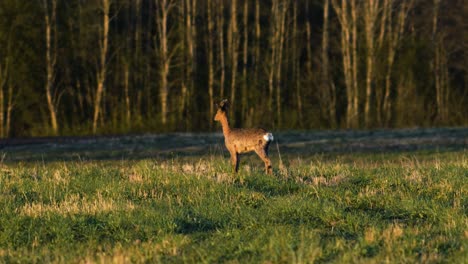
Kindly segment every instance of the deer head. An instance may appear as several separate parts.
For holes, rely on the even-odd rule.
[[[229,104],[227,99],[223,99],[219,104],[220,105],[216,104],[217,108],[217,112],[214,119],[216,121],[220,121],[222,116],[225,115],[226,115]]]

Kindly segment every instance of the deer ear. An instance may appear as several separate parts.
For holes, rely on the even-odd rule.
[[[227,99],[223,99],[220,104],[220,107],[224,110],[226,110],[229,105],[229,104]]]

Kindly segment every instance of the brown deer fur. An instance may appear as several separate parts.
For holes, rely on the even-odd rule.
[[[226,99],[219,104],[214,120],[221,123],[225,140],[225,144],[231,156],[231,161],[235,172],[238,171],[240,161],[239,154],[254,151],[262,159],[265,164],[266,173],[271,174],[272,172],[271,162],[268,156],[268,148],[270,143],[273,139],[273,135],[262,128],[247,128],[249,129],[230,128],[227,117],[227,110],[228,104]]]

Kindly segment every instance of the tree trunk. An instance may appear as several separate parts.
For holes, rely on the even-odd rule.
[[[4,107],[5,109],[4,102],[4,89],[6,82],[7,84],[6,80],[8,72],[8,61],[6,61],[4,68],[0,63],[0,138],[4,138],[8,136],[5,133],[4,119],[5,113]]]
[[[351,116],[352,128],[359,128],[359,118],[360,120],[359,111],[359,97],[358,74],[358,67],[357,44],[357,11],[356,0],[351,0],[351,15],[352,23],[351,21],[352,35],[352,47],[351,45],[352,53],[352,69],[353,91],[353,115]]]
[[[128,129],[131,125],[131,110],[130,106],[129,87],[129,64],[127,63],[125,63],[124,68],[124,87],[125,107],[125,118],[127,127]]]
[[[277,118],[276,123],[279,127],[281,123],[281,70],[283,47],[285,36],[285,20],[287,9],[287,4],[279,0],[273,0],[271,9],[270,30],[269,44],[270,48],[269,61],[267,66],[268,80],[268,111],[270,115],[273,115],[273,100],[274,94],[276,91],[276,116]]]
[[[212,120],[214,113],[214,100],[213,85],[214,81],[213,58],[213,49],[214,47],[213,42],[214,28],[212,16],[212,4],[211,0],[207,0],[207,20],[208,32],[206,40],[208,48],[207,52],[208,70],[208,84],[209,106],[209,115],[208,120]],[[211,131],[213,122],[209,122],[209,127]]]
[[[135,21],[134,44],[134,59],[129,61],[132,61],[134,66],[138,69],[136,72],[132,72],[132,93],[134,96],[142,90],[145,90],[146,83],[149,81],[145,79],[145,63],[146,61],[143,56],[144,44],[145,39],[143,33],[142,26],[143,28],[142,19],[142,0],[136,0],[135,2],[134,17]],[[141,110],[135,102],[134,102],[130,111],[131,115],[133,112],[133,117],[130,123],[134,124],[140,121],[142,117],[141,114]]]
[[[271,25],[269,42],[271,51],[270,54],[270,61],[268,67],[268,88],[269,92],[268,97],[268,110],[270,115],[272,114],[273,100],[275,69],[278,65],[276,65],[277,59],[276,60],[277,54],[277,50],[280,28],[279,30],[277,21],[279,20],[278,14],[279,10],[279,0],[273,0],[272,2],[271,17],[270,21]]]
[[[447,98],[446,94],[448,94],[447,83],[445,76],[446,66],[446,61],[443,42],[443,37],[438,35],[438,16],[440,5],[441,0],[434,0],[433,5],[433,19],[432,38],[434,45],[434,56],[433,63],[434,81],[436,93],[436,122],[440,124],[446,124],[448,116],[447,113]]]
[[[276,86],[276,93],[277,115],[277,120],[279,128],[282,124],[281,111],[282,107],[281,106],[282,102],[281,95],[281,84],[282,62],[283,50],[285,35],[285,20],[288,7],[287,3],[283,3],[278,6],[280,8],[278,24],[279,33],[278,37],[278,43],[277,48],[278,46],[277,60],[275,64],[276,72],[276,81],[275,79]]]
[[[219,9],[217,15],[217,28],[218,34],[219,52],[220,68],[221,72],[220,77],[220,96],[223,100],[225,95],[224,96],[225,74],[225,64],[224,43],[224,0],[218,0]]]
[[[228,40],[230,49],[231,69],[231,92],[230,101],[232,105],[235,105],[236,93],[236,80],[237,76],[238,58],[238,51],[239,41],[237,21],[237,0],[231,0],[231,14],[229,30],[229,36]],[[235,107],[231,107],[231,113],[234,113],[233,108]],[[235,119],[233,119],[234,123],[235,125]]]
[[[242,115],[241,115],[243,122],[245,122],[248,106],[248,102],[247,79],[247,74],[248,52],[248,0],[244,0],[243,15],[243,34],[244,32],[243,41],[243,49],[242,53],[243,57],[243,61],[242,84]]]
[[[11,114],[13,107],[13,88],[11,84],[8,87],[8,92],[7,105],[6,114],[5,133],[5,137],[7,137],[10,135],[11,119]]]
[[[260,66],[261,56],[260,47],[261,35],[260,14],[260,4],[259,0],[255,0],[255,14],[254,18],[255,22],[255,40],[254,53],[252,58],[252,62],[254,66],[254,74],[253,89],[257,89],[259,81]],[[263,96],[263,92],[258,93],[260,94],[255,94],[255,96]],[[257,105],[259,104],[255,104],[253,105]]]
[[[388,34],[387,33],[387,21],[390,14],[391,8],[393,2],[390,2],[390,0],[384,0],[383,5],[381,9],[381,16],[380,23],[379,36],[377,42],[377,49],[382,52],[385,38]],[[376,122],[379,126],[383,126],[382,108],[385,85],[380,85],[375,88],[376,106]]]
[[[136,55],[138,59],[141,51],[141,36],[142,28],[141,30],[142,25],[141,10],[141,0],[135,0],[135,12],[134,17],[136,25],[135,26],[134,38],[135,54]]]
[[[101,101],[103,96],[104,88],[104,84],[106,79],[107,65],[108,40],[109,24],[109,18],[110,0],[102,0],[103,22],[102,26],[99,46],[100,48],[100,57],[98,70],[97,77],[97,86],[95,94],[94,106],[93,125],[93,133],[95,134],[97,131],[97,124],[99,117],[101,109]]]
[[[168,15],[173,6],[173,2],[170,0],[155,0],[157,11],[156,9],[157,14],[156,21],[158,29],[159,44],[159,48],[158,52],[160,64],[160,91],[159,93],[161,105],[161,121],[164,126],[167,122],[168,106],[168,97],[169,91],[168,78],[170,62],[170,56],[168,50],[168,46],[167,23]]]
[[[180,104],[180,113],[185,117],[186,125],[186,129],[189,129],[190,123],[191,118],[187,116],[190,112],[190,102],[189,98],[193,92],[194,86],[194,73],[196,64],[195,57],[196,29],[195,25],[196,7],[196,0],[185,0],[185,36],[186,50],[185,59],[186,57],[185,66],[185,73],[184,82],[182,86],[182,96]]]
[[[354,128],[355,124],[354,121],[355,117],[354,100],[355,96],[354,81],[354,70],[352,66],[353,57],[351,41],[352,41],[351,36],[352,27],[347,3],[349,2],[346,0],[342,0],[340,5],[337,0],[332,0],[332,5],[336,13],[341,26],[341,48],[343,64],[343,70],[345,79],[346,95],[346,128]]]
[[[396,26],[393,25],[391,14],[388,15],[388,28],[387,33],[389,37],[389,44],[387,62],[387,69],[385,77],[385,92],[383,102],[383,113],[385,113],[384,119],[385,126],[389,127],[392,116],[391,87],[391,75],[396,52],[400,38],[403,32],[406,19],[408,12],[412,6],[414,0],[410,0],[403,2],[398,13],[398,17]]]
[[[52,91],[55,79],[56,50],[57,33],[56,26],[56,0],[51,0],[50,12],[49,9],[49,5],[48,0],[43,0],[42,4],[43,4],[45,22],[46,42],[46,82],[45,86],[47,103],[48,108],[50,117],[50,122],[54,136],[58,134],[58,127],[56,114],[55,101],[52,94]],[[53,38],[54,44],[52,44],[52,34],[54,35]]]
[[[296,92],[296,96],[297,112],[300,126],[303,127],[302,98],[301,79],[300,58],[298,54],[299,44],[298,46],[299,39],[297,18],[298,10],[298,3],[294,1],[293,8],[293,22],[292,37],[293,41],[292,48],[292,56],[294,61],[293,68],[294,84]],[[309,15],[308,4],[307,2],[307,15]],[[308,43],[307,47],[310,48],[311,44],[310,42],[306,42]],[[308,26],[309,24],[308,20],[307,22]],[[307,58],[310,59],[310,57]]]
[[[152,118],[155,113],[159,113],[159,109],[161,109],[161,104],[155,104],[155,100],[160,102],[160,86],[161,72],[157,72],[156,76],[153,77],[154,68],[162,67],[161,61],[156,62],[157,67],[153,67],[153,63],[151,59],[146,58],[145,61],[143,77],[143,85],[141,93],[138,93],[139,98],[137,103],[138,115],[141,121],[144,117],[148,118]],[[151,19],[147,19],[146,27],[149,32],[155,31],[155,35],[149,34],[144,34],[141,36],[145,37],[144,44],[144,50],[141,54],[148,54],[152,51],[156,52],[156,57],[160,54],[159,41],[157,38],[159,34],[159,9],[158,1],[154,1],[142,1],[145,3],[148,10],[155,10],[155,14],[156,20]],[[153,84],[154,82],[158,83],[155,90]],[[154,43],[158,47],[153,48]]]
[[[375,37],[375,29],[378,12],[380,8],[379,1],[373,0],[364,2],[363,12],[365,25],[365,36],[367,49],[366,52],[366,91],[364,117],[364,121],[366,128],[370,128],[371,124],[371,103],[372,99],[373,89],[372,85],[374,80],[373,72],[375,52],[375,45],[374,41]]]
[[[324,0],[323,20],[322,37],[322,43],[321,58],[322,66],[321,77],[322,89],[325,94],[325,99],[323,103],[324,104],[323,108],[325,116],[328,120],[331,128],[336,128],[337,124],[336,117],[336,95],[334,90],[334,86],[330,83],[329,70],[328,52],[329,34],[328,30],[329,26],[329,0]]]

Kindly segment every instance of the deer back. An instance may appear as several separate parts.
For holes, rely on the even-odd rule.
[[[235,149],[239,153],[247,152],[255,150],[259,148],[263,148],[267,146],[270,140],[265,136],[269,134],[266,130],[259,128],[251,128],[249,129],[232,129],[225,139],[226,145],[229,149]]]

